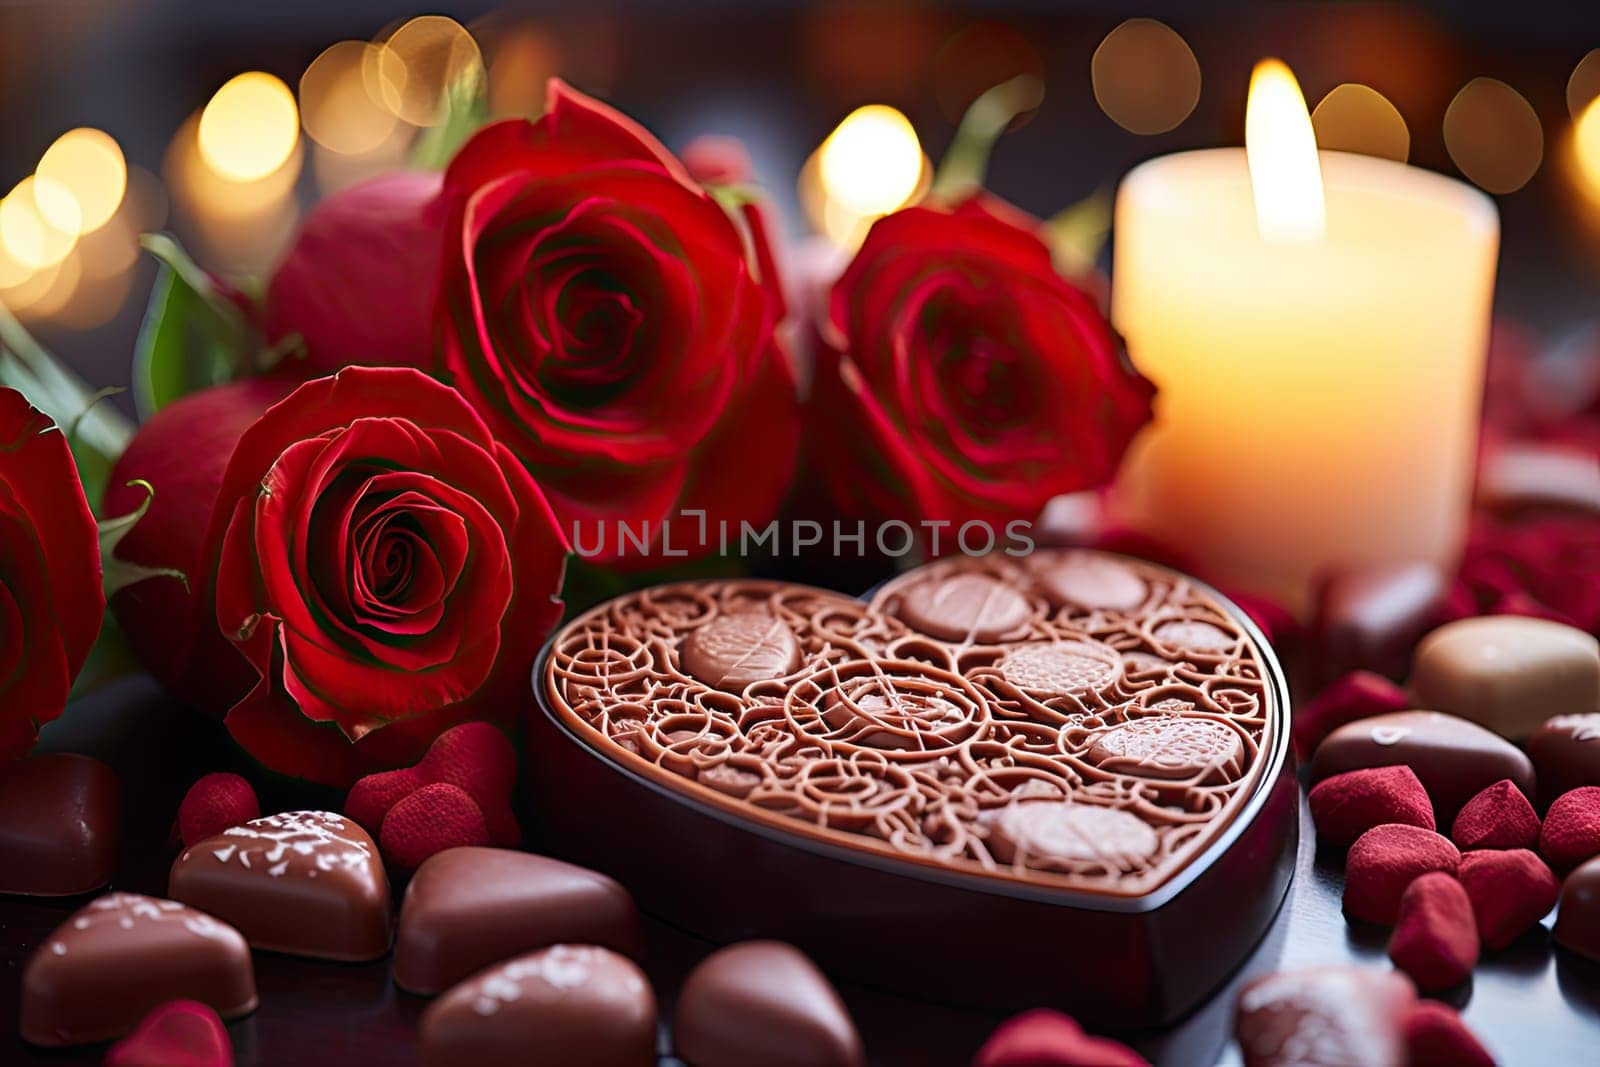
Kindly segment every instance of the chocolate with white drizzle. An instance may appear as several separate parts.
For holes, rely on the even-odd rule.
[[[1140,897],[1168,881],[1215,841],[1251,796],[1285,710],[1273,711],[1268,671],[1240,621],[1208,592],[1171,570],[1093,552],[1051,551],[1024,558],[953,559],[925,566],[889,582],[867,604],[814,588],[759,581],[681,583],[644,590],[602,605],[571,622],[554,638],[541,681],[551,709],[585,744],[655,781],[749,820],[845,847],[948,870],[1117,897]]]
[[[185,850],[174,863],[169,880],[169,895],[235,924],[254,948],[343,961],[364,961],[382,956],[390,946],[390,891],[378,848],[366,831],[340,814],[317,811],[298,811],[265,816],[215,835]]]
[[[258,1005],[250,948],[238,932],[226,924],[175,901],[127,893],[110,893],[94,900],[71,916],[44,940],[26,965],[22,978],[20,1030],[24,1040],[43,1047],[106,1041],[132,1031],[151,1008],[182,997],[207,1003],[226,1019],[248,1014]]]

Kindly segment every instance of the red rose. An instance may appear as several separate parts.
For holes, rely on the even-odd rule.
[[[1153,387],[1133,370],[1093,300],[1054,271],[1049,249],[1015,212],[991,201],[972,199],[950,211],[916,207],[879,219],[832,292],[810,407],[808,451],[837,505],[846,515],[947,523],[1033,521],[1051,496],[1101,486],[1111,479],[1132,436],[1149,418]]]
[[[33,746],[39,726],[54,719],[63,711],[72,682],[98,636],[105,608],[97,528],[85,498],[65,435],[17,391],[0,387],[0,760],[21,757]]]
[[[772,334],[781,303],[753,266],[739,227],[658,143],[629,119],[553,81],[547,113],[535,123],[513,120],[489,126],[465,144],[445,174],[444,199],[448,206],[436,370],[483,413],[492,430],[534,471],[579,551],[590,555],[604,523],[604,558],[620,554],[614,522],[649,523],[652,538],[683,509],[705,509],[709,520],[765,522],[774,513],[789,480],[799,431],[793,375]],[[675,536],[673,550],[701,554],[706,547]],[[693,522],[674,522],[674,532],[693,533]]]
[[[266,289],[263,330],[274,341],[298,333],[306,349],[304,363],[289,367],[304,377],[319,377],[349,364],[427,367],[431,358],[433,298],[441,252],[442,218],[438,206],[441,177],[438,173],[405,171],[385,175],[341,191],[321,201],[308,215],[295,242]]]
[[[373,770],[414,763],[440,731],[467,719],[510,721],[520,706],[537,647],[557,620],[566,544],[544,497],[530,476],[455,392],[412,369],[355,368],[307,383],[258,415],[271,383],[243,383],[197,394],[165,410],[143,427],[118,467],[117,478],[144,477],[157,486],[156,506],[121,547],[135,563],[185,567],[192,583],[185,613],[148,592],[175,582],[156,578],[131,587],[114,605],[131,634],[149,633],[180,651],[148,660],[182,695],[229,709],[225,723],[236,740],[269,769],[339,786]],[[206,471],[185,482],[179,474],[187,458],[201,448],[226,455],[220,477]],[[222,434],[196,447],[197,436],[223,420],[246,425],[231,443]]]

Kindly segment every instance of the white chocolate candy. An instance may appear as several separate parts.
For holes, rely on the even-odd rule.
[[[1466,717],[1508,738],[1523,739],[1552,716],[1592,712],[1600,706],[1600,642],[1580,630],[1547,620],[1510,616],[1490,616],[1454,621],[1432,632],[1420,643],[1415,654],[1410,685],[1418,706]]]

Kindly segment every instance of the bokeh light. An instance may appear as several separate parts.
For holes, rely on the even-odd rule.
[[[923,155],[916,132],[904,114],[887,105],[867,105],[849,114],[819,149],[820,177],[826,197],[860,216],[883,215],[903,205],[916,191],[922,168]]]
[[[534,26],[522,25],[506,29],[497,36],[488,68],[489,103],[492,114],[503,116],[536,117],[544,111],[547,80],[561,69],[561,52],[558,44],[549,34]]]
[[[416,126],[433,126],[442,121],[446,90],[464,76],[483,76],[483,60],[475,39],[460,23],[446,16],[428,15],[410,19],[389,35],[363,63],[363,76],[368,93],[396,116]]]
[[[1493,78],[1477,77],[1461,88],[1445,112],[1443,130],[1446,147],[1457,168],[1478,186],[1491,193],[1503,194],[1513,192],[1525,185],[1540,168],[1545,144],[1539,118],[1527,100],[1511,86]]]
[[[76,202],[67,188],[54,180],[34,175],[24,179],[0,202],[0,238],[9,256],[19,263],[32,269],[51,267],[65,259],[74,246],[81,224]]]
[[[1291,70],[1280,60],[1266,58],[1255,66],[1250,83],[1246,114],[1246,153],[1258,224],[1262,237],[1269,242],[1290,243],[1320,240],[1325,230],[1325,205],[1323,185],[1315,137],[1302,92]]]
[[[1579,116],[1573,128],[1572,145],[1574,172],[1581,191],[1592,207],[1600,208],[1600,97],[1592,98]]]
[[[1324,149],[1357,153],[1405,162],[1409,158],[1410,137],[1406,122],[1396,107],[1383,95],[1370,87],[1356,83],[1345,83],[1337,86],[1325,96],[1312,113],[1312,122],[1318,146]]]
[[[1150,135],[1168,132],[1182,123],[1195,109],[1201,90],[1201,73],[1195,55],[1183,38],[1166,24],[1147,18],[1131,18],[1112,30],[1095,50],[1091,62],[1091,79],[1096,100],[1105,114],[1120,126],[1136,134]]]
[[[1600,97],[1600,47],[1587,53],[1574,69],[1567,83],[1566,97],[1569,113],[1574,120],[1581,118],[1592,101]]]
[[[378,47],[362,41],[347,40],[336,43],[322,52],[305,71],[299,82],[299,103],[302,122],[308,136],[320,146],[342,154],[357,155],[374,150],[389,138],[397,124],[396,116],[368,93],[363,76],[364,64],[372,62]]]
[[[238,75],[219,88],[201,114],[197,137],[199,152],[206,165],[222,177],[234,182],[252,182],[269,176],[285,164],[294,153],[298,143],[299,116],[293,95],[281,79],[259,71]]]
[[[100,130],[84,127],[71,130],[59,137],[43,155],[35,172],[40,179],[57,183],[69,192],[78,214],[79,233],[90,233],[105,225],[114,215],[122,202],[127,184],[127,166],[121,149],[112,137]],[[65,228],[71,213],[54,213],[48,201],[40,200],[51,222],[59,228]]]

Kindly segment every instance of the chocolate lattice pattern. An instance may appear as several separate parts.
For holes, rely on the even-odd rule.
[[[590,747],[665,784],[761,823],[928,865],[1114,895],[1142,896],[1193,860],[1244,807],[1282,722],[1266,667],[1254,643],[1226,608],[1188,579],[1164,568],[1092,552],[1054,550],[1019,559],[962,559],[931,564],[896,578],[866,603],[810,587],[751,581],[684,583],[648,589],[602,605],[568,624],[554,640],[543,680],[555,711]]]

